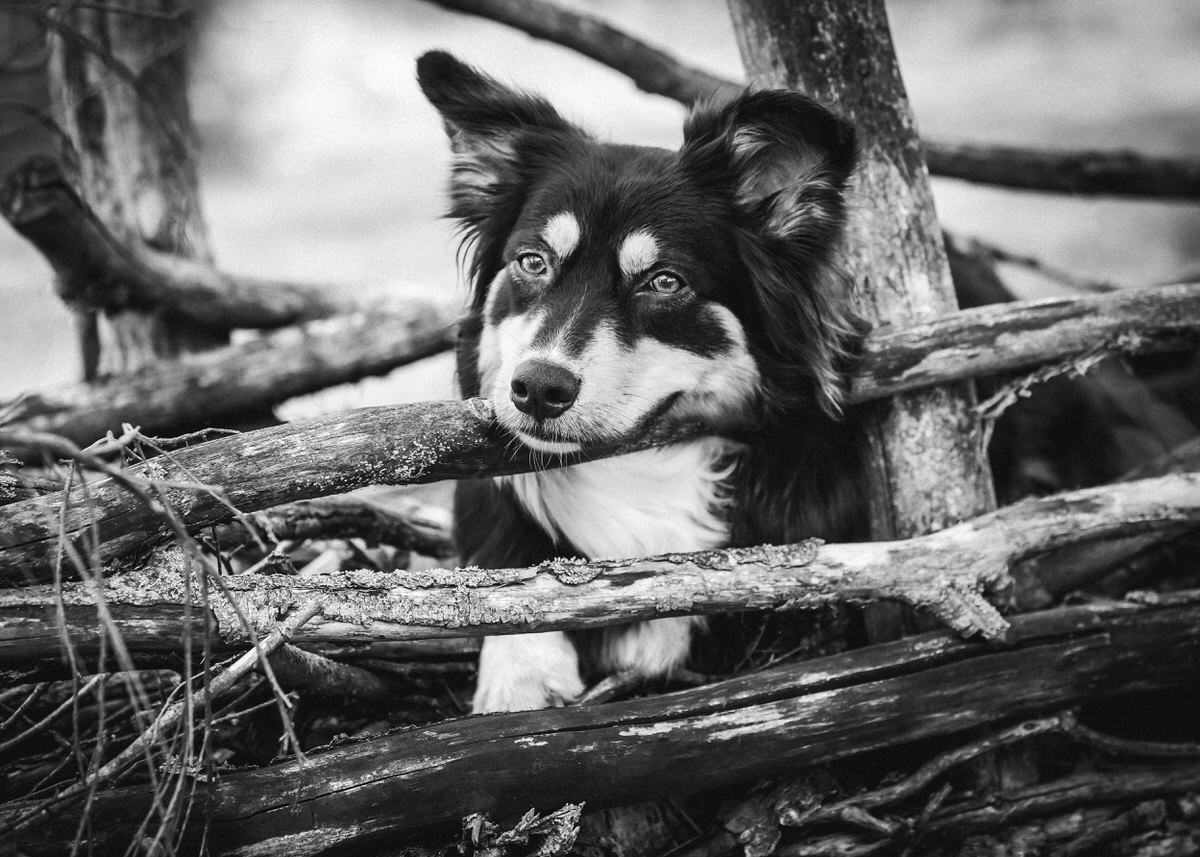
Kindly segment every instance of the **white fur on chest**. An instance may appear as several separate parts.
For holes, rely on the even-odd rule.
[[[565,540],[589,558],[619,558],[643,556],[667,552],[704,550],[726,545],[730,536],[726,508],[729,501],[727,480],[735,466],[736,443],[719,438],[710,437],[563,468],[498,478],[499,482],[509,485],[525,509],[548,532]]]

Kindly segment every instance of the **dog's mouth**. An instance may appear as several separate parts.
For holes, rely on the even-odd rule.
[[[518,424],[507,427],[526,447],[541,453],[564,455],[591,449],[608,448],[632,441],[643,435],[658,420],[667,414],[683,394],[676,391],[666,397],[639,419],[632,428],[623,431],[605,430],[610,427],[581,425],[578,420],[571,420],[570,412],[564,417],[542,422],[522,419]],[[574,422],[576,429],[573,433],[570,429]]]

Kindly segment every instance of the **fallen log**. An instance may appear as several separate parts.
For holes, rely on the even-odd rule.
[[[959,632],[1003,640],[1007,625],[982,596],[1005,586],[1012,563],[1058,547],[1151,528],[1200,522],[1200,475],[1187,474],[1078,491],[1019,503],[929,535],[903,541],[827,545],[815,540],[788,546],[765,546],[623,560],[557,560],[524,569],[468,569],[382,572],[351,571],[309,575],[250,574],[227,576],[223,581],[236,606],[214,596],[204,602],[198,580],[186,585],[192,570],[178,551],[162,551],[155,561],[105,581],[102,598],[131,650],[148,641],[152,651],[183,646],[187,637],[197,649],[205,632],[223,647],[246,640],[246,621],[258,636],[272,631],[280,616],[297,604],[319,601],[321,612],[296,632],[295,643],[347,644],[599,627],[667,616],[775,609],[808,609],[889,598],[925,609]],[[55,656],[59,640],[69,636],[84,657],[94,652],[101,632],[95,588],[87,584],[64,584],[58,592],[51,586],[22,587],[0,593],[0,667],[23,667]],[[53,618],[60,603],[66,627]]]
[[[510,450],[510,440],[493,426],[490,406],[481,400],[364,409],[216,440],[176,453],[169,462],[161,459],[134,473],[224,488],[227,501],[242,511],[255,511],[288,502],[347,491],[370,484],[409,484],[531,469],[529,456]],[[961,378],[971,372],[1013,370],[1053,356],[1073,355],[1084,341],[1135,350],[1152,343],[1194,343],[1200,323],[1200,284],[1163,287],[1138,293],[986,307],[956,313],[921,326],[924,336],[935,336],[938,324],[947,329],[933,359],[906,331],[877,334],[854,378],[853,402]],[[66,534],[81,532],[95,520],[103,543],[97,547],[98,560],[107,561],[148,549],[164,538],[157,511],[145,507],[111,482],[100,482],[69,497],[63,520]],[[59,528],[62,494],[52,494],[0,507],[0,584],[33,580],[48,567]],[[208,488],[188,492],[173,483],[182,519],[189,527],[218,523],[229,518],[228,506]],[[683,437],[680,428],[666,427],[633,444],[587,453],[595,458]],[[0,429],[0,447],[29,445],[29,438],[19,430]],[[1002,319],[1016,322],[1025,335],[1005,337]],[[979,318],[978,329],[995,339],[989,349],[966,318]],[[959,347],[957,336],[973,343],[969,348]],[[898,377],[894,385],[882,380],[890,375]],[[1117,310],[1101,311],[1107,300]]]
[[[1037,149],[1024,147],[971,145],[925,139],[923,143],[929,171],[936,175],[1020,189],[1046,192],[1193,200],[1200,199],[1200,161],[1187,158],[1153,157],[1130,151],[1077,151]],[[598,17],[543,0],[429,0],[436,6],[493,20],[545,40],[570,48],[627,76],[639,89],[687,104],[706,98],[739,92],[746,84],[722,78],[681,62],[666,52],[625,32]]]
[[[653,797],[678,796],[937,736],[949,735],[1087,701],[1193,682],[1200,662],[1200,610],[1193,592],[1186,603],[1167,605],[1110,604],[1068,608],[1014,618],[1008,646],[998,648],[945,633],[927,634],[667,695],[617,704],[461,719],[403,731],[310,754],[305,765],[292,762],[252,771],[230,772],[195,790],[180,853],[195,853],[203,839],[213,855],[280,854],[304,855],[403,843],[405,837],[441,824],[454,828],[467,813],[519,814],[532,807],[552,809],[567,801],[587,801],[590,809]],[[46,806],[25,802],[0,807],[0,830],[25,855],[64,853],[77,835],[81,806]],[[89,844],[96,854],[121,853],[155,807],[152,786],[138,785],[97,792],[90,805]]]

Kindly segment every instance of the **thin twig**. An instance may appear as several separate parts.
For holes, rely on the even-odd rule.
[[[954,768],[980,756],[993,752],[1001,747],[1024,741],[1037,735],[1064,731],[1075,720],[1071,713],[1062,713],[1054,716],[1027,721],[936,756],[912,774],[889,786],[826,805],[803,810],[788,807],[780,811],[780,823],[792,827],[802,827],[839,820],[845,820],[845,812],[855,809],[871,809],[889,805],[918,794],[936,779]]]
[[[83,782],[76,783],[62,791],[57,797],[56,802],[73,799],[86,789],[91,789],[118,776],[139,757],[149,751],[177,726],[189,704],[194,705],[207,697],[216,698],[227,692],[256,666],[289,640],[298,628],[321,612],[320,600],[313,599],[298,609],[257,645],[249,650],[213,679],[207,688],[189,693],[184,699],[164,708],[146,730],[121,752]],[[36,821],[41,812],[26,814],[13,825],[15,829],[23,828]],[[296,747],[296,758],[303,764],[306,758]]]
[[[78,692],[67,699],[40,720],[9,740],[0,742],[0,755],[6,754],[27,740],[36,736],[47,729],[61,717],[75,706],[77,699],[81,696],[91,692],[94,687],[105,678],[101,673],[93,676]]]

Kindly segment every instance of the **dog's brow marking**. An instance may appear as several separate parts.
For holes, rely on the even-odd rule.
[[[657,241],[648,231],[639,230],[631,233],[623,240],[618,252],[618,260],[621,271],[627,277],[632,277],[648,269],[656,260],[658,256],[658,248]]]
[[[542,236],[545,241],[561,260],[569,256],[577,246],[580,238],[580,228],[577,218],[570,212],[565,211],[554,215],[547,222],[542,231]]]

